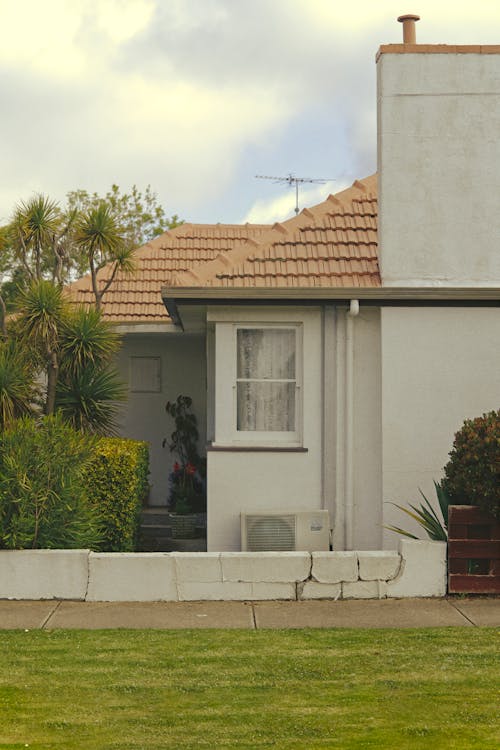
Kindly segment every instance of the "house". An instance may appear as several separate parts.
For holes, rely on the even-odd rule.
[[[119,362],[129,381],[130,399],[121,421],[124,434],[149,439],[152,445],[153,505],[166,501],[169,458],[161,448],[161,438],[170,431],[163,410],[166,400],[182,392],[193,397],[207,446],[209,551],[240,549],[240,512],[329,510],[335,549],[375,549],[396,547],[397,538],[383,527],[401,520],[390,501],[406,504],[418,498],[418,488],[432,496],[432,479],[439,479],[454,435],[464,419],[498,407],[500,392],[500,138],[500,46],[417,45],[414,38],[415,16],[405,16],[403,44],[381,45],[377,56],[378,173],[289,220],[272,226],[184,225],[157,238],[138,252],[140,270],[135,278],[120,278],[105,300],[105,314],[119,323],[126,339]],[[78,281],[77,297],[84,301],[90,293],[87,280]]]

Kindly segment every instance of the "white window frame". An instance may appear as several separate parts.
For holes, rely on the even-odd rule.
[[[232,396],[232,443],[241,446],[254,446],[271,447],[275,446],[300,447],[302,443],[302,407],[303,351],[303,323],[267,322],[242,322],[232,325],[232,337],[231,348],[233,353],[232,358],[231,378]],[[295,331],[295,429],[291,431],[275,431],[237,430],[237,387],[238,379],[237,375],[238,333],[241,329],[245,330],[282,329]]]

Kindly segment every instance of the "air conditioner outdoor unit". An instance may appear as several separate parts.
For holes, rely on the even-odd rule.
[[[329,550],[330,542],[330,535],[328,511],[324,510],[309,510],[305,511],[282,512],[266,511],[255,513],[241,513],[241,547],[243,551],[310,551]]]

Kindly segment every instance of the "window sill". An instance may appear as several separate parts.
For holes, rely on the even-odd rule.
[[[239,445],[237,444],[225,445],[210,443],[207,446],[207,452],[257,452],[280,453],[308,453],[308,448],[297,446],[279,446],[247,445]]]

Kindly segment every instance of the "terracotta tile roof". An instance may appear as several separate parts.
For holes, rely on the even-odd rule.
[[[168,316],[161,298],[161,287],[171,283],[176,273],[185,271],[192,267],[212,260],[222,253],[230,254],[234,244],[252,237],[257,238],[269,230],[269,225],[244,224],[240,225],[216,224],[212,225],[196,224],[184,224],[161,235],[137,250],[135,254],[136,270],[134,274],[117,274],[116,278],[104,297],[102,306],[104,315],[108,320],[125,323],[169,322]],[[94,300],[91,284],[90,275],[86,275],[66,288],[71,299],[81,304],[92,304]],[[110,268],[106,267],[100,273],[101,283],[109,277]]]
[[[229,255],[221,255],[212,261],[176,274],[173,279],[173,286],[210,287],[377,287],[381,285],[377,252],[377,181],[374,175],[362,181],[356,181],[353,186],[310,209],[304,209],[298,216],[275,226],[257,240],[251,239],[239,243]]]
[[[376,287],[381,285],[377,253],[377,180],[374,174],[312,208],[303,210],[298,216],[273,226],[265,225],[185,224],[156,238],[137,251],[135,256],[137,269],[133,275],[118,274],[103,300],[103,311],[106,319],[124,323],[164,323],[169,321],[161,296],[162,287],[240,288],[273,287]],[[86,276],[67,287],[71,298],[86,305],[93,302],[90,278]],[[102,280],[106,279],[106,267],[102,272]]]

